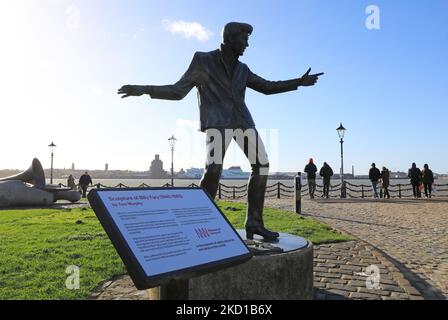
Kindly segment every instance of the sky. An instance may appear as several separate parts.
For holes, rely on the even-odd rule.
[[[54,167],[69,168],[73,162],[76,168],[102,169],[107,162],[110,169],[148,170],[155,153],[160,156],[169,171],[170,153],[168,139],[173,133],[178,140],[174,154],[175,170],[204,166],[205,158],[205,135],[198,131],[198,108],[195,88],[181,101],[150,100],[149,96],[120,99],[116,92],[123,84],[170,84],[176,82],[186,70],[195,51],[210,51],[219,47],[222,27],[231,20],[253,24],[254,31],[249,40],[249,46],[241,60],[255,73],[269,80],[285,80],[300,77],[310,66],[313,72],[325,72],[316,86],[282,94],[266,96],[248,89],[245,99],[258,128],[264,137],[270,159],[271,171],[301,171],[311,156],[319,166],[326,160],[337,172],[340,166],[340,144],[336,129],[341,122],[347,129],[344,141],[344,167],[348,173],[354,165],[356,174],[366,174],[372,162],[393,170],[405,170],[415,161],[420,168],[426,162],[437,173],[448,173],[447,122],[448,26],[448,1],[399,0],[388,1],[370,0],[298,0],[206,1],[200,0],[128,1],[106,0],[0,0],[0,35],[3,43],[0,52],[1,120],[0,129],[1,145],[0,168],[28,169],[33,157],[39,158],[45,168],[50,167],[49,143],[55,142]],[[236,146],[231,146],[223,166],[239,165],[249,171],[249,163]]]

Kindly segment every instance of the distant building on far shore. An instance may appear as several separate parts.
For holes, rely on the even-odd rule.
[[[166,172],[163,168],[163,163],[160,159],[160,157],[157,153],[155,156],[155,158],[151,163],[150,170],[150,178],[155,179],[159,179],[168,177]]]

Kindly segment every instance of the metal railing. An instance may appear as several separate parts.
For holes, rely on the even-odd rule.
[[[372,185],[356,184],[345,181],[346,182],[330,185],[329,198],[340,198],[342,189],[345,188],[345,193],[348,198],[369,198],[373,197]],[[218,188],[217,197],[220,199],[240,199],[247,196],[247,184],[239,186],[232,185],[232,186],[220,183]],[[279,199],[284,198],[294,198],[295,194],[294,184],[290,186],[280,182],[278,182],[266,187],[266,197]],[[410,184],[391,184],[388,188],[391,198],[413,198],[412,185]],[[433,184],[434,189],[432,195],[435,197],[448,196],[448,183],[446,184]],[[88,187],[89,189],[96,188],[115,188],[122,189],[131,187],[121,183],[114,186],[108,186],[98,183]],[[322,197],[323,193],[323,185],[316,184],[315,197]],[[305,197],[309,196],[307,185],[305,183],[301,190],[301,196]],[[137,186],[141,188],[152,187],[144,183]],[[194,188],[199,186],[192,182],[188,187]],[[171,183],[167,183],[161,186],[167,188],[171,187]],[[383,197],[383,189],[379,187],[380,197]],[[60,182],[59,187],[68,187]]]

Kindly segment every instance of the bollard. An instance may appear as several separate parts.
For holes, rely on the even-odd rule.
[[[301,214],[301,193],[302,185],[301,176],[301,172],[298,172],[298,174],[295,178],[295,211],[297,214]]]
[[[280,199],[281,197],[281,186],[279,181],[277,184],[277,198]]]
[[[346,183],[344,180],[341,185],[341,198],[344,199],[347,197],[346,188]]]
[[[222,199],[222,187],[221,183],[219,183],[218,194],[219,199]]]

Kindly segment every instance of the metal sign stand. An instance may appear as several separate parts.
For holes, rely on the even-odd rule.
[[[189,300],[189,280],[173,280],[166,284],[159,287],[149,289],[147,292],[150,300]]]

